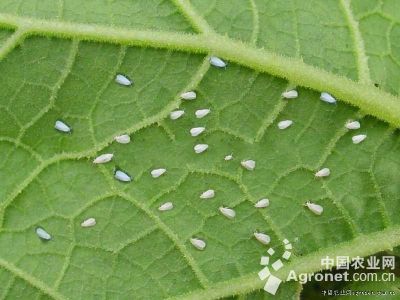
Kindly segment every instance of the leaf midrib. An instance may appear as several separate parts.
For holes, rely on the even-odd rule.
[[[282,279],[286,279],[290,271],[294,270],[297,275],[301,273],[313,273],[319,270],[322,270],[321,259],[327,256],[334,257],[345,254],[350,257],[359,256],[365,257],[383,250],[389,250],[400,244],[400,226],[397,225],[381,231],[368,234],[362,234],[350,241],[343,242],[330,247],[324,248],[313,253],[293,260],[278,271],[274,275]],[[253,273],[212,285],[206,290],[197,290],[181,296],[168,298],[171,300],[199,300],[218,299],[229,296],[249,293],[255,290],[261,289],[266,282],[259,280],[257,273]]]
[[[172,50],[206,54],[212,53],[228,60],[261,72],[269,73],[275,76],[284,78],[294,84],[316,90],[329,92],[342,101],[360,108],[363,113],[374,116],[396,127],[400,127],[400,98],[388,93],[371,85],[356,82],[344,77],[326,71],[317,67],[306,64],[300,59],[284,57],[266,50],[256,48],[251,45],[211,32],[197,35],[173,32],[163,32],[147,30],[138,30],[77,23],[71,23],[59,21],[53,21],[14,16],[9,14],[0,14],[0,27],[17,29],[16,33],[10,37],[13,42],[0,49],[0,60],[24,38],[33,35],[39,35],[127,45],[168,49]],[[19,38],[14,37],[18,34]]]

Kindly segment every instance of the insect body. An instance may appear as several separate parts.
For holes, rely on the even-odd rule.
[[[194,146],[194,150],[196,154],[199,154],[207,150],[208,149],[208,145],[206,144],[198,144]]]
[[[133,81],[131,80],[126,76],[122,74],[117,74],[115,78],[115,82],[121,85],[126,86],[131,86],[133,83]]]
[[[81,223],[81,227],[91,227],[96,225],[96,221],[95,218],[89,218],[85,220]]]
[[[35,230],[38,237],[43,240],[48,241],[52,239],[50,238],[52,238],[50,234],[41,227],[37,227]]]
[[[71,128],[66,124],[63,122],[59,120],[58,119],[55,123],[55,129],[56,129],[61,132],[67,133],[71,132]]]
[[[192,100],[196,99],[197,95],[196,92],[192,91],[187,91],[189,92],[185,92],[180,95],[181,99],[186,100]]]
[[[225,68],[227,64],[221,59],[215,56],[211,56],[210,59],[210,64],[213,66],[220,68]]]
[[[335,104],[336,103],[336,99],[333,96],[326,92],[322,92],[320,96],[320,100],[321,100],[325,102],[332,104]]]
[[[193,246],[199,250],[204,250],[206,246],[205,240],[204,242],[203,240],[196,238],[191,238],[190,241]]]

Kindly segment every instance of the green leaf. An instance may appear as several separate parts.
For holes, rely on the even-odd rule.
[[[283,251],[282,241],[286,238],[294,244],[290,262],[274,274],[283,280],[291,269],[297,272],[315,272],[321,269],[320,259],[328,255],[365,256],[400,245],[399,207],[400,137],[397,128],[400,124],[400,92],[399,4],[395,1],[238,1],[105,1],[22,1],[5,0],[0,3],[0,149],[0,298],[87,299],[159,299],[163,298],[208,299],[237,296],[241,299],[295,299],[299,297],[299,284],[291,282],[282,284],[275,298],[259,290],[265,284],[257,276],[260,258],[271,245],[280,256]],[[302,205],[309,199],[325,207],[322,216],[314,215]],[[132,182],[124,184],[112,178],[117,167],[134,177]],[[229,63],[226,68],[218,69],[209,65],[209,55],[217,55]],[[103,165],[93,165],[92,160],[102,153],[114,153],[113,161]],[[120,86],[113,80],[119,72],[134,80],[133,87]],[[270,246],[261,245],[252,235],[257,230],[271,235]],[[234,207],[237,217],[230,221],[218,212],[220,206]],[[318,100],[321,91],[329,92],[339,100],[336,106]],[[35,233],[36,226],[41,226],[53,236],[52,241],[42,242]],[[61,120],[72,127],[72,133],[66,134],[54,130],[55,120]],[[207,245],[204,251],[197,250],[188,241],[194,236],[204,239]],[[283,100],[280,93],[296,87],[300,95],[297,99]],[[179,94],[196,89],[197,100],[181,102]],[[349,119],[361,120],[361,130],[349,131],[344,126]],[[129,133],[133,142],[125,145],[114,142],[114,136]],[[313,174],[323,167],[331,168],[331,176],[317,180]],[[257,167],[252,171],[241,168],[240,161],[254,159]],[[256,209],[253,204],[265,196],[271,201],[268,208]],[[186,111],[181,118],[172,121],[168,114],[178,107]],[[212,113],[201,119],[194,117],[195,110],[209,107]],[[194,154],[193,145],[204,142],[210,146],[204,153]],[[351,136],[366,133],[368,138],[358,146],[352,143]],[[198,196],[207,189],[215,189],[214,199],[202,200]],[[289,129],[279,130],[276,123],[288,119],[295,121]],[[154,168],[167,168],[167,173],[156,179],[149,174]],[[189,129],[205,126],[207,131],[197,137],[190,136]],[[161,212],[157,208],[166,201],[174,202],[174,210]],[[82,229],[81,222],[90,217],[96,218],[97,225]],[[232,161],[223,160],[227,154],[233,154]]]

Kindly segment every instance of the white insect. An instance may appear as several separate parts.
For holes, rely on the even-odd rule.
[[[115,82],[119,84],[124,86],[128,86],[132,85],[133,82],[126,76],[122,74],[117,74],[115,78]]]
[[[124,182],[130,182],[132,180],[130,176],[124,172],[120,170],[117,170],[115,173],[114,177],[118,180]]]
[[[315,173],[315,177],[326,177],[330,175],[330,169],[328,168],[324,168],[320,170]]]
[[[175,120],[181,117],[185,113],[184,110],[175,110],[177,111],[172,111],[170,114],[170,118],[171,120]]]
[[[280,121],[278,124],[278,128],[282,130],[287,128],[291,126],[293,123],[293,121],[291,120],[283,120],[285,121]]]
[[[195,137],[199,135],[205,131],[205,127],[195,127],[191,129],[190,128],[190,132],[191,136]]]
[[[198,118],[202,118],[209,114],[210,113],[210,109],[199,109],[201,110],[196,110],[195,115]]]
[[[208,145],[206,144],[198,144],[194,146],[194,150],[196,154],[199,154],[207,150],[208,149]]]
[[[96,221],[95,218],[89,218],[85,220],[81,223],[81,227],[87,228],[85,227],[91,227],[96,225]]]
[[[309,201],[308,200],[305,204],[309,209],[311,211],[315,214],[317,215],[321,215],[323,211],[323,207],[320,205],[313,203]]]
[[[230,155],[226,155],[224,158],[225,161],[228,161],[233,159],[233,155],[231,153]]]
[[[157,178],[164,174],[166,171],[166,169],[164,168],[158,168],[160,169],[155,169],[151,171],[151,175],[153,178]]]
[[[269,199],[265,198],[261,199],[254,205],[257,208],[264,208],[269,206]]]
[[[256,165],[256,162],[253,160],[246,160],[241,162],[242,167],[244,167],[246,169],[251,171],[255,169]]]
[[[49,240],[51,240],[51,235],[42,228],[41,227],[37,227],[35,230],[37,235],[40,239],[48,241]]]
[[[119,143],[122,144],[128,144],[130,141],[130,136],[126,134],[122,135],[114,137],[114,140]]]
[[[189,92],[185,92],[180,95],[181,99],[186,100],[192,100],[196,99],[197,95],[196,92],[192,91],[187,91]]]
[[[113,154],[109,153],[105,154],[103,154],[95,158],[93,161],[94,164],[101,164],[106,163],[112,160],[113,156]]]
[[[219,207],[219,211],[226,217],[230,219],[232,219],[236,216],[236,212],[232,209],[225,207]]]
[[[215,56],[211,56],[210,59],[210,63],[211,65],[219,68],[223,68],[226,67],[227,64],[221,59]]]
[[[367,137],[367,135],[363,134],[359,134],[361,135],[356,135],[352,137],[352,141],[354,144],[358,144],[364,141]]]
[[[320,96],[320,100],[321,100],[325,102],[332,104],[335,104],[336,103],[336,99],[333,96],[326,92],[322,92]]]
[[[288,239],[284,239],[283,242],[285,245],[290,243]]]
[[[206,246],[205,240],[204,242],[203,240],[196,238],[191,238],[190,241],[193,246],[199,250],[204,250]]]
[[[167,202],[163,204],[157,209],[160,211],[168,211],[173,209],[173,205],[172,202]]]
[[[67,133],[71,132],[71,128],[66,124],[63,122],[59,120],[58,119],[55,123],[55,129],[57,129],[57,130],[62,132]]]
[[[289,244],[285,244],[285,249],[290,250],[292,249],[292,244],[288,243]]]
[[[347,122],[345,126],[347,129],[354,130],[359,129],[361,126],[359,121],[351,121]]]
[[[274,248],[269,248],[267,251],[267,253],[271,256],[276,252],[272,249]]]
[[[271,240],[269,235],[262,233],[254,232],[254,235],[257,240],[261,243],[266,245],[270,243],[270,239]]]
[[[289,90],[291,91],[286,91],[282,93],[282,97],[288,99],[293,99],[298,97],[298,93],[297,90]]]
[[[201,194],[200,197],[202,199],[209,199],[214,197],[215,195],[215,191],[212,189],[210,189],[206,191]]]

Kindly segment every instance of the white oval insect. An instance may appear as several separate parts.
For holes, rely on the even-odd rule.
[[[160,206],[159,206],[158,210],[161,211],[167,211],[172,210],[174,206],[173,206],[172,202],[167,202],[165,203],[164,203]]]
[[[196,154],[199,154],[207,150],[208,149],[208,145],[206,144],[198,144],[194,146],[194,150]]]
[[[219,212],[220,210],[221,214],[230,219],[232,219],[236,216],[236,212],[233,209],[225,207],[219,207]]]
[[[81,223],[81,227],[87,228],[85,227],[91,227],[96,225],[96,219],[94,218],[89,218],[85,220]]]
[[[354,144],[358,144],[364,141],[367,137],[367,135],[363,134],[359,134],[361,135],[356,135],[352,137],[352,141]]]
[[[66,124],[63,122],[59,120],[58,119],[55,123],[55,129],[61,132],[67,133],[71,132],[71,128]]]
[[[289,90],[291,91],[286,91],[282,93],[282,97],[288,99],[293,99],[298,97],[298,93],[297,90]]]
[[[305,206],[307,206],[311,212],[312,212],[317,215],[321,215],[323,211],[323,207],[320,205],[313,203],[309,201],[308,200],[305,204]]]
[[[166,169],[164,168],[158,168],[160,169],[155,169],[151,171],[151,175],[153,178],[157,178],[164,174],[166,171]]]
[[[205,127],[194,127],[196,128],[191,128],[190,131],[191,136],[195,137],[199,135],[205,131]]]
[[[107,154],[103,154],[95,158],[93,161],[94,164],[101,164],[106,163],[112,160],[113,156],[113,154],[109,153],[105,153]]]
[[[328,168],[322,168],[322,169],[318,171],[315,173],[315,177],[326,177],[330,175],[330,169]]]
[[[204,250],[206,246],[205,240],[204,242],[203,240],[196,238],[191,238],[190,241],[193,246],[199,250]]]
[[[198,118],[202,118],[206,116],[210,113],[210,109],[198,109],[200,110],[196,110],[195,115]]]
[[[215,191],[212,189],[208,189],[210,190],[207,190],[200,195],[200,198],[203,199],[209,199],[214,197],[215,195]]]
[[[283,120],[285,121],[280,121],[278,124],[278,128],[282,130],[287,128],[291,126],[293,123],[293,121],[291,120]]]
[[[124,182],[130,182],[132,180],[130,176],[126,173],[120,170],[117,170],[115,173],[114,177],[118,180]]]
[[[185,92],[180,95],[181,99],[186,100],[192,100],[196,99],[197,95],[195,91],[188,91],[186,92]]]
[[[336,99],[333,96],[326,92],[322,92],[320,96],[320,100],[321,100],[325,102],[332,104],[335,104],[336,103]]]
[[[171,120],[175,120],[179,118],[184,115],[185,111],[184,113],[184,110],[175,110],[177,111],[172,111],[170,114],[170,118]]]
[[[133,83],[133,81],[131,80],[126,76],[122,74],[117,74],[115,78],[115,82],[121,85],[126,86],[131,86]]]
[[[114,137],[114,140],[119,143],[122,144],[128,144],[130,141],[130,136],[126,134],[122,135]]]
[[[50,234],[41,227],[37,227],[35,230],[36,233],[39,238],[46,241],[52,240],[50,239],[52,238]]]
[[[266,245],[270,243],[270,239],[271,240],[269,235],[263,233],[255,232],[254,231],[254,235],[257,240],[261,243]]]
[[[233,159],[233,155],[231,153],[230,155],[226,155],[224,158],[225,161],[228,161]]]
[[[347,122],[345,126],[347,129],[354,130],[359,129],[361,126],[359,121],[351,121]]]
[[[254,205],[257,208],[264,208],[269,206],[269,199],[265,198],[261,199]]]
[[[246,169],[251,171],[255,169],[256,165],[256,162],[253,160],[245,160],[241,162],[242,167],[244,167]]]
[[[210,59],[210,64],[213,66],[220,68],[225,68],[227,65],[223,60],[218,57],[214,56],[211,56]]]

